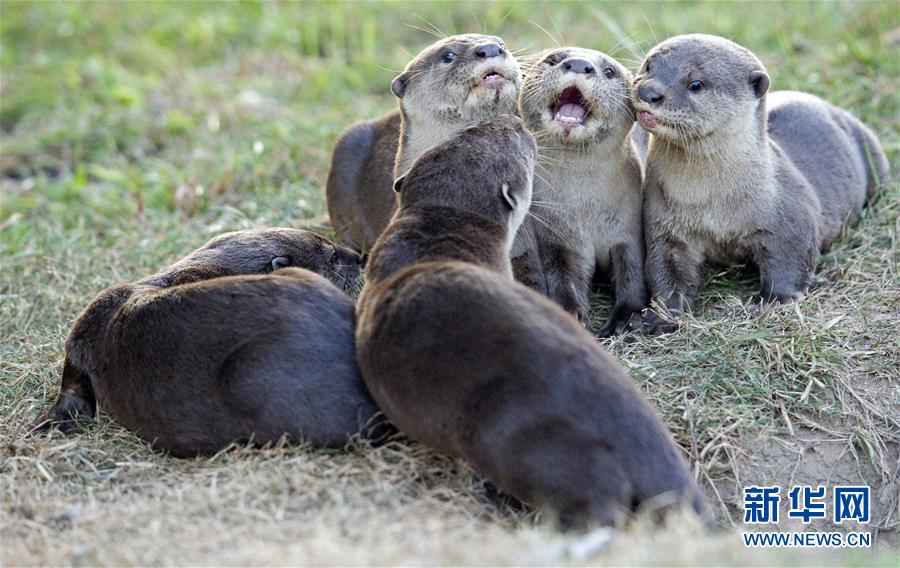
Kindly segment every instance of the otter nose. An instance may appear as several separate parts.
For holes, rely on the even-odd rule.
[[[364,259],[357,253],[354,251],[348,250],[343,253],[341,258],[342,264],[355,265],[361,265]]]
[[[664,100],[664,96],[658,91],[648,84],[641,84],[637,90],[637,95],[640,100],[652,104],[656,104]]]
[[[586,74],[590,75],[595,73],[595,70],[591,63],[583,59],[573,58],[566,60],[563,64],[563,69],[566,71],[570,71],[576,73]]]
[[[496,57],[502,55],[504,51],[499,44],[493,42],[478,46],[476,49],[476,55],[481,58],[487,58]]]

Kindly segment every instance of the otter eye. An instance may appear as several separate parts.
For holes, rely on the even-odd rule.
[[[603,70],[604,76],[609,79],[610,79],[616,76],[616,73],[614,69],[610,67],[608,67]]]
[[[688,86],[688,90],[692,92],[697,92],[701,90],[704,86],[702,82],[698,80],[695,80],[690,82]]]
[[[456,56],[456,55],[453,51],[448,51],[443,54],[442,59],[445,62],[449,63],[455,60]]]
[[[560,60],[558,56],[554,54],[550,54],[552,55],[547,56],[543,62],[549,65],[554,66],[558,64]]]

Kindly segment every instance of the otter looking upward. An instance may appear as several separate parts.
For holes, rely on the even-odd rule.
[[[520,99],[520,112],[526,126],[542,146],[535,178],[532,229],[535,235],[548,296],[583,322],[588,322],[589,296],[595,275],[611,280],[615,296],[615,305],[607,322],[597,333],[608,337],[623,327],[647,305],[647,296],[643,271],[644,249],[641,216],[641,181],[640,162],[630,134],[634,126],[634,114],[630,103],[631,75],[620,63],[604,53],[575,47],[566,47],[542,52],[523,64],[524,81]],[[515,246],[512,254],[516,265],[523,247]],[[518,245],[526,238],[524,233],[516,240]]]
[[[387,225],[396,207],[396,199],[392,189],[393,180],[403,174],[419,154],[464,128],[487,118],[514,111],[521,79],[518,64],[500,37],[477,34],[462,34],[441,39],[421,51],[391,83],[391,90],[399,100],[399,109],[377,120],[356,123],[345,129],[335,144],[326,186],[326,197],[332,225],[343,244],[367,251]]]

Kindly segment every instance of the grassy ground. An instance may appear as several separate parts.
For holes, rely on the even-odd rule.
[[[5,564],[419,564],[452,563],[491,564],[896,564],[900,510],[900,369],[897,327],[900,298],[897,183],[884,189],[855,228],[825,257],[820,273],[829,280],[799,305],[779,308],[755,320],[742,315],[742,302],[755,291],[755,276],[739,269],[715,275],[694,318],[674,336],[604,343],[631,370],[681,443],[725,530],[704,538],[687,522],[656,532],[636,525],[603,549],[601,535],[559,536],[535,514],[500,497],[465,465],[402,439],[375,450],[360,444],[340,453],[291,448],[231,451],[209,460],[173,460],[157,454],[105,418],[75,437],[24,437],[27,424],[56,392],[64,337],[78,311],[103,287],[149,274],[224,230],[261,226],[299,226],[324,210],[324,182],[331,143],[344,125],[394,108],[387,84],[407,59],[432,40],[426,20],[445,32],[485,30],[502,35],[511,47],[534,51],[559,41],[609,51],[633,67],[653,42],[676,33],[703,31],[727,36],[757,51],[773,76],[773,89],[803,89],[850,109],[879,133],[896,173],[900,164],[900,16],[896,3],[500,4],[135,4],[0,3],[0,126],[2,133],[0,345],[0,563]],[[755,482],[771,484],[861,482],[873,485],[874,551],[749,552],[740,544],[740,487]],[[600,320],[610,306],[601,294],[594,305]]]

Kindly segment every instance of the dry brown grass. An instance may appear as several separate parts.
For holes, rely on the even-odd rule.
[[[870,565],[897,566],[900,482],[900,274],[900,184],[887,186],[860,222],[825,258],[819,272],[829,280],[798,305],[775,308],[758,319],[747,316],[742,303],[756,291],[756,275],[736,268],[714,276],[681,332],[664,338],[612,339],[603,344],[629,368],[678,440],[719,519],[721,531],[704,535],[686,519],[659,531],[639,522],[604,545],[607,534],[559,535],[531,511],[501,496],[467,466],[401,438],[376,449],[361,443],[340,452],[288,447],[259,450],[238,448],[207,460],[174,460],[160,455],[102,416],[76,436],[25,437],[27,425],[56,393],[64,336],[80,308],[102,287],[147,275],[206,241],[212,233],[252,226],[296,226],[323,211],[322,187],[332,140],[349,121],[377,115],[396,104],[385,88],[393,72],[430,37],[401,23],[422,24],[413,13],[460,31],[485,27],[530,52],[553,43],[534,21],[569,43],[606,49],[633,67],[641,51],[667,35],[702,29],[731,37],[757,50],[773,74],[773,87],[808,90],[849,108],[879,133],[896,172],[900,171],[900,91],[895,38],[900,19],[895,3],[665,4],[535,4],[510,2],[487,6],[428,4],[329,7],[324,4],[205,5],[201,6],[35,4],[2,2],[0,206],[0,565],[133,565],[392,564]],[[874,550],[749,551],[740,543],[740,488],[751,483],[814,484],[860,482],[872,485]],[[611,307],[602,293],[593,302],[598,321]],[[188,203],[183,188],[206,191]]]
[[[716,512],[723,532],[705,536],[688,521],[658,532],[640,523],[602,548],[602,535],[558,535],[532,511],[501,497],[466,465],[401,438],[377,449],[361,443],[341,452],[289,447],[261,450],[238,448],[207,460],[175,460],[154,453],[139,440],[103,417],[76,436],[27,437],[26,425],[55,392],[65,323],[98,285],[92,281],[92,270],[117,272],[109,280],[142,273],[122,266],[139,237],[120,236],[116,244],[98,245],[91,261],[43,243],[50,256],[25,255],[16,261],[24,276],[38,278],[42,285],[11,288],[5,297],[3,376],[5,427],[0,435],[0,482],[3,516],[0,526],[3,565],[338,564],[784,564],[891,564],[897,551],[898,445],[900,426],[896,322],[900,300],[896,243],[898,188],[893,186],[872,206],[865,220],[840,243],[820,271],[830,280],[799,305],[779,307],[756,319],[742,316],[740,299],[752,294],[753,276],[736,270],[714,277],[697,312],[681,332],[669,337],[607,340],[606,347],[630,368],[681,443]],[[795,484],[867,483],[873,487],[875,551],[747,551],[739,541],[741,487],[752,483]],[[599,297],[594,308],[600,316],[609,307]]]

